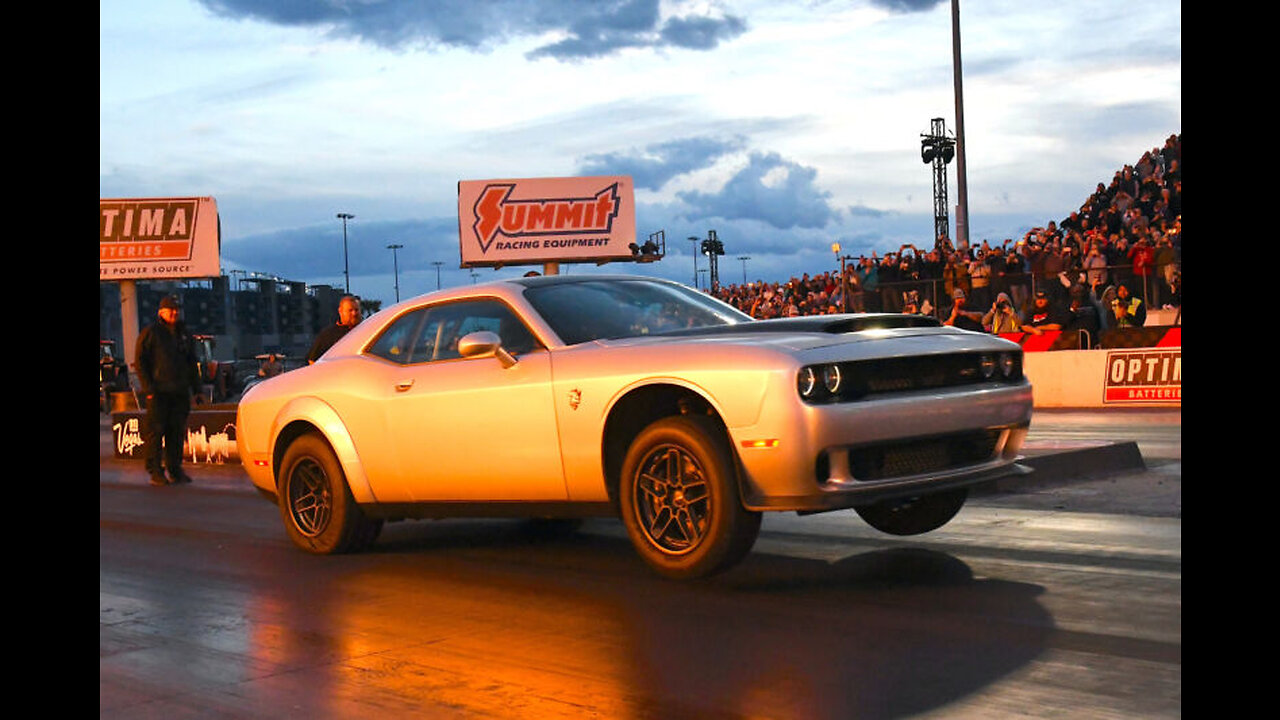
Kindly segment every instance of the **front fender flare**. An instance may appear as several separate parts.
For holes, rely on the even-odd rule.
[[[348,430],[335,410],[322,400],[310,396],[293,398],[277,414],[271,431],[273,464],[283,451],[278,445],[285,430],[295,423],[304,423],[318,430],[333,450],[342,468],[352,495],[356,502],[361,504],[377,502],[367,476]]]

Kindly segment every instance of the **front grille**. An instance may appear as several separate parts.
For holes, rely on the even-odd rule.
[[[849,393],[860,396],[875,393],[936,389],[980,382],[984,380],[980,367],[980,355],[973,353],[881,359],[847,363],[851,384]],[[1019,379],[1021,375],[1021,358],[1019,353],[1015,358],[1015,370],[1009,380]]]
[[[987,382],[1017,383],[1022,381],[1022,353],[1018,351],[946,354],[853,361],[837,363],[843,382],[835,395],[820,392],[810,396],[804,396],[807,402],[842,402],[857,401],[873,396],[950,388]],[[1011,373],[1005,376],[998,367],[993,372],[990,363],[985,374],[982,361],[992,363],[1004,356],[1012,357]]]
[[[998,428],[972,431],[939,437],[890,442],[879,444],[849,448],[849,466],[853,479],[860,481],[873,481],[941,472],[979,464],[990,460],[994,454],[1003,430]],[[827,456],[824,452],[818,460],[817,475],[819,482],[826,481],[829,471]]]

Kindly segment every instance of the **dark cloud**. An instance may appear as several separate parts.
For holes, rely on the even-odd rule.
[[[674,177],[709,166],[724,154],[740,149],[743,144],[741,139],[727,140],[705,137],[679,139],[649,146],[642,150],[625,153],[608,153],[587,156],[580,167],[579,175],[630,175],[638,188],[657,190]]]
[[[853,205],[848,207],[848,211],[852,217],[881,218],[893,214],[889,211],[869,207],[864,205]]]
[[[751,219],[760,221],[779,229],[804,228],[822,228],[839,215],[828,203],[831,194],[815,187],[816,170],[785,160],[775,153],[752,153],[748,166],[732,177],[718,193],[711,194],[693,191],[678,193],[678,197],[692,207],[691,216],[704,216],[731,219]]]
[[[871,5],[896,13],[904,13],[926,12],[931,10],[939,5],[945,4],[947,0],[871,0]]]
[[[317,3],[304,0],[197,0],[216,15],[293,26],[329,27],[335,35],[355,38],[393,49],[448,47],[479,49],[517,36],[563,33],[565,38],[531,51],[528,56],[568,60],[604,56],[629,47],[670,47],[707,50],[746,31],[745,19],[731,15],[694,15],[661,19],[658,0],[491,0],[483,3],[472,0],[385,0],[377,3],[360,0],[331,0]]]

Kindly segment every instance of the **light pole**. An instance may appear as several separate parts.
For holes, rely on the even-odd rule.
[[[431,264],[435,266],[437,275],[437,290],[441,289],[441,282],[440,269],[443,264],[443,261],[432,261]]]
[[[335,216],[343,221],[343,227],[344,263],[345,291],[350,295],[349,270],[348,250],[347,237],[347,221],[355,217],[353,214],[342,212]]]
[[[743,256],[738,256],[738,259],[742,262],[743,276],[743,285],[745,286],[747,282],[746,261],[750,260],[751,256]]]
[[[694,266],[694,279],[695,289],[698,289],[698,278],[697,257],[699,250],[697,244],[699,242],[699,238],[695,236],[689,236],[688,239],[693,245],[693,253],[692,251]]]
[[[394,282],[396,302],[400,302],[400,297],[398,283],[398,249],[404,248],[402,244],[390,244],[385,247],[393,251],[393,263],[395,283]]]
[[[957,227],[957,245],[967,245],[969,238],[969,219],[967,195],[966,151],[967,145],[965,139],[963,103],[959,4],[959,0],[951,0],[952,17],[953,65],[956,123],[958,202],[956,223]]]

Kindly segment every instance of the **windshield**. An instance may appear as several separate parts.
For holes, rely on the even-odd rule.
[[[728,305],[703,294],[676,284],[641,280],[598,280],[549,285],[527,289],[524,296],[565,343],[570,345],[594,340],[639,336],[700,327],[712,327],[751,322],[751,318]]]

